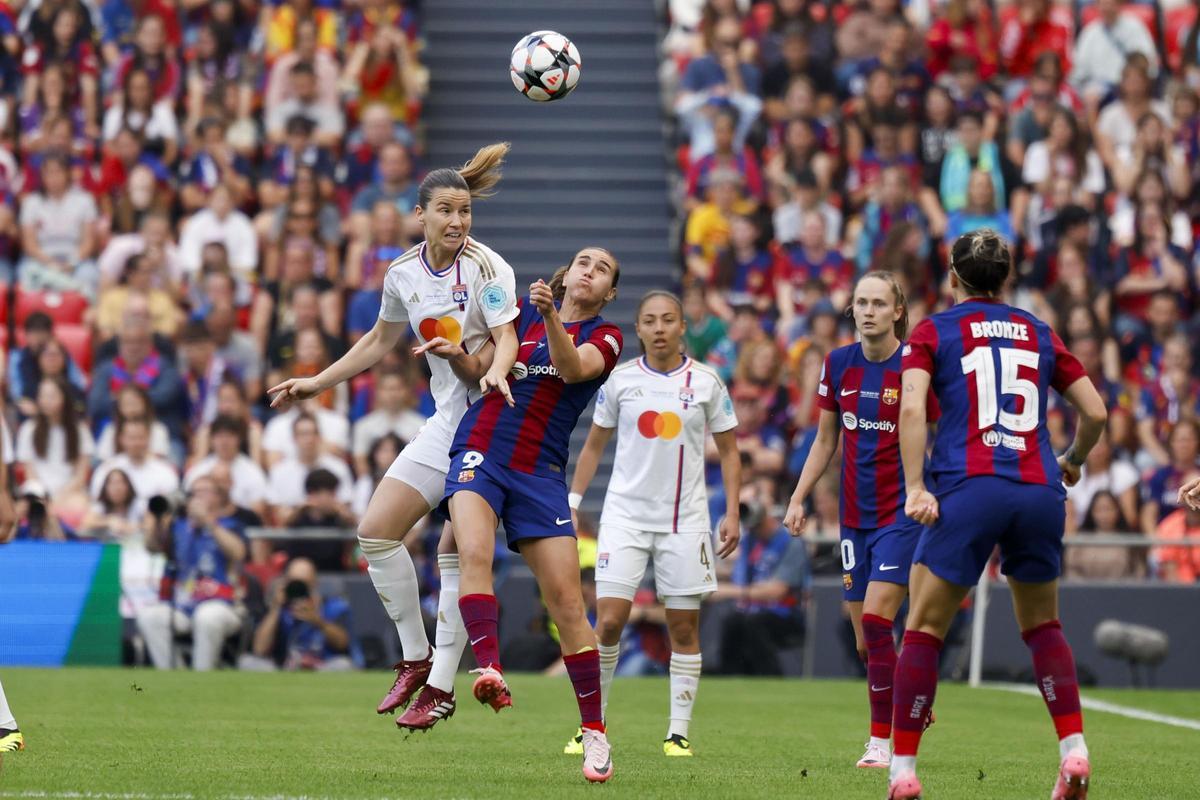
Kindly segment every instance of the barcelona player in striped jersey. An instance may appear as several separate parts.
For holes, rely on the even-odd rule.
[[[808,496],[834,456],[841,434],[843,449],[840,511],[844,598],[848,605],[860,656],[866,662],[870,705],[870,737],[858,767],[886,768],[889,764],[893,674],[896,662],[893,621],[905,599],[912,556],[921,526],[904,515],[905,494],[897,439],[901,393],[901,344],[907,330],[907,307],[904,293],[892,272],[868,272],[855,284],[851,309],[861,341],[834,350],[827,355],[817,393],[817,403],[821,410],[817,433],[783,522],[794,536],[801,534],[806,524],[804,508]],[[936,401],[929,404],[928,421],[936,421]]]
[[[1022,636],[1031,652],[1036,680],[1055,725],[1061,761],[1051,800],[1085,800],[1091,771],[1084,737],[1074,658],[1058,618],[1058,593],[1065,515],[1065,483],[1074,485],[1085,460],[1106,425],[1107,408],[1085,371],[1050,327],[1027,312],[1005,304],[998,298],[1010,273],[1011,257],[1007,243],[993,230],[983,229],[958,238],[950,251],[950,283],[958,304],[919,323],[905,349],[899,439],[907,489],[906,514],[924,525],[912,568],[910,608],[894,686],[893,748],[888,799],[913,800],[923,792],[914,770],[925,711],[934,700],[938,676],[938,658],[945,635],[962,600],[979,578],[997,544]],[[1045,422],[1050,388],[1059,392],[1080,415],[1074,443],[1056,460]],[[941,404],[941,416],[928,465],[925,460],[927,391],[931,388]]]
[[[551,617],[559,631],[565,665],[574,686],[583,728],[583,774],[591,782],[604,782],[612,775],[612,763],[601,710],[600,663],[596,637],[586,617],[580,581],[580,568],[565,475],[570,437],[578,418],[616,365],[623,343],[620,329],[598,316],[616,294],[620,268],[612,254],[601,247],[584,248],[549,283],[535,281],[514,322],[521,346],[509,378],[514,405],[508,405],[500,395],[489,395],[468,410],[455,434],[442,508],[449,512],[462,564],[460,609],[478,665],[474,696],[498,712],[513,704],[500,662],[496,607],[491,571],[497,525],[503,521],[509,548],[522,554],[534,574]],[[462,376],[471,378],[489,365],[492,351],[486,348]]]

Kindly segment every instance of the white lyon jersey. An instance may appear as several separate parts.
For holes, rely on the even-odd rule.
[[[736,428],[737,421],[728,391],[714,370],[689,358],[669,373],[654,371],[643,357],[616,367],[598,394],[592,423],[605,428],[617,428],[617,446],[614,465],[602,511],[601,525],[651,532],[711,533],[711,526],[705,482],[705,432],[722,433]]]
[[[421,344],[440,336],[460,345],[469,353],[476,353],[491,336],[490,329],[510,322],[518,316],[514,271],[501,256],[480,242],[468,237],[451,266],[435,272],[427,260],[425,242],[412,248],[389,265],[384,281],[380,319],[389,322],[409,322]],[[455,431],[467,408],[469,388],[457,378],[445,359],[427,354],[431,375],[431,390],[436,403],[436,412],[406,451],[416,461],[446,472],[449,467],[449,448]],[[419,439],[439,440],[423,442],[421,447],[413,447]]]

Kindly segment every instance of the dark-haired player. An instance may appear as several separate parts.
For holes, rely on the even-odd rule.
[[[860,657],[866,662],[870,705],[870,736],[863,757],[856,763],[859,768],[887,768],[890,758],[893,675],[896,661],[893,621],[906,596],[911,559],[922,526],[904,516],[905,490],[899,452],[898,428],[901,392],[901,344],[907,331],[908,313],[905,295],[894,274],[870,271],[857,281],[852,297],[852,314],[862,341],[835,349],[827,355],[817,393],[817,403],[821,410],[817,433],[783,521],[793,537],[801,535],[806,525],[804,504],[837,450],[839,435],[843,440],[840,513],[844,598],[848,606]],[[929,421],[936,420],[937,401],[929,403]]]
[[[1060,574],[1065,512],[1065,484],[1075,484],[1086,457],[1104,428],[1108,411],[1082,366],[1048,325],[1028,313],[998,299],[1011,269],[1009,246],[995,231],[984,229],[960,237],[950,250],[951,286],[958,304],[919,323],[905,348],[899,438],[907,488],[906,515],[924,524],[910,577],[910,609],[894,686],[893,749],[888,800],[919,799],[922,787],[914,772],[926,709],[933,703],[938,679],[938,658],[945,634],[963,598],[978,579],[997,544],[1023,638],[1031,652],[1036,678],[1058,734],[1061,765],[1051,800],[1084,800],[1090,777],[1074,659],[1059,622],[1057,580]],[[1065,454],[1055,459],[1045,422],[1050,388],[1061,393],[1080,415],[1075,440]],[[931,387],[940,404],[941,416],[928,469],[925,465],[927,391]]]

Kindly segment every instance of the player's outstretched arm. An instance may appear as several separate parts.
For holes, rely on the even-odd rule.
[[[1076,409],[1079,419],[1074,442],[1058,460],[1065,484],[1072,487],[1079,479],[1082,466],[1091,450],[1104,430],[1107,420],[1107,407],[1090,379],[1084,375],[1068,387],[1064,395],[1069,404]]]
[[[938,501],[926,488],[924,482],[924,472],[927,436],[927,397],[932,376],[923,369],[910,368],[903,371],[900,415],[899,440],[907,494],[905,513],[910,519],[925,525],[932,525],[939,516]]]
[[[408,322],[394,322],[378,319],[373,327],[343,356],[315,377],[289,379],[268,390],[272,408],[282,408],[294,402],[314,397],[373,366],[395,347],[408,328]]]
[[[429,354],[445,359],[457,378],[465,384],[473,386],[477,384],[493,364],[495,352],[495,344],[489,340],[474,354],[470,354],[463,350],[462,346],[442,337],[436,337],[412,349],[413,355],[418,357]]]
[[[606,364],[603,356],[594,344],[586,342],[577,347],[571,335],[567,333],[555,306],[551,289],[544,281],[539,280],[530,286],[530,299],[543,317],[551,362],[564,382],[568,384],[583,382],[594,379],[603,374]]]
[[[807,523],[804,511],[804,505],[814,486],[825,472],[837,448],[840,431],[837,414],[823,408],[820,412],[817,434],[804,464],[799,480],[789,502],[784,521],[784,525],[792,536],[801,536]]]
[[[726,512],[719,525],[717,555],[722,558],[727,558],[736,551],[740,538],[740,512],[739,503],[741,488],[741,456],[737,446],[735,433],[733,429],[712,434],[719,454],[722,477],[726,500]]]
[[[490,366],[485,368],[485,372],[479,382],[481,393],[486,395],[493,389],[500,391],[510,408],[515,405],[508,382],[508,377],[518,356],[519,342],[515,326],[509,322],[489,329],[495,345]]]
[[[586,441],[577,459],[574,473],[570,485],[569,503],[574,517],[583,496],[594,477],[604,450],[613,435],[615,428],[607,428],[593,423],[591,427]]]

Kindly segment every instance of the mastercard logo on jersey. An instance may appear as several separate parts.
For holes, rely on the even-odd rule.
[[[455,344],[460,344],[462,339],[462,329],[458,320],[449,316],[438,318],[426,318],[419,323],[418,328],[420,335],[427,341],[440,337],[445,339]]]
[[[649,439],[660,438],[666,440],[670,440],[676,437],[682,431],[682,421],[677,414],[670,412],[645,411],[639,418],[637,422],[639,433]]]

